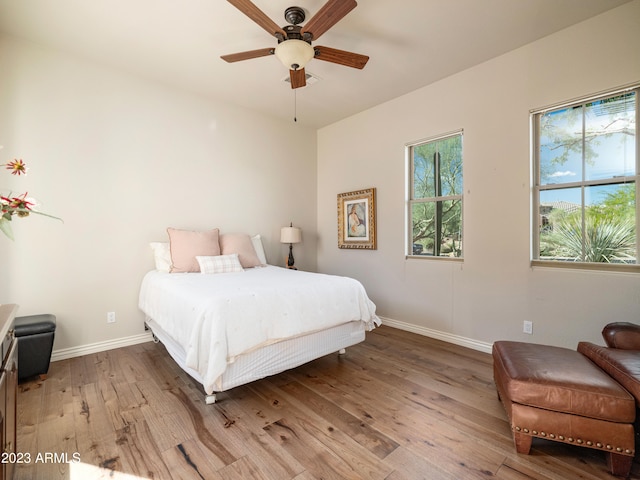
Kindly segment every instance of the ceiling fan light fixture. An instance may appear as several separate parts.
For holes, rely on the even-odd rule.
[[[275,55],[283,64],[287,69],[296,70],[306,67],[304,66],[314,57],[315,53],[313,47],[308,43],[302,40],[294,39],[290,39],[279,43],[275,50]]]

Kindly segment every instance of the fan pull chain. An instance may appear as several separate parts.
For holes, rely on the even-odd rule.
[[[297,89],[294,89],[294,122],[297,122]]]

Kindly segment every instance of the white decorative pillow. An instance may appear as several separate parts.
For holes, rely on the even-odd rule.
[[[231,254],[227,255],[207,256],[195,256],[200,267],[201,274],[210,274],[227,273],[243,271],[243,269],[238,257],[238,254]]]
[[[260,235],[258,234],[251,236],[251,240],[257,255],[262,265],[266,265],[267,261]]]
[[[257,254],[252,241],[248,234],[237,233],[221,234],[219,239],[220,245],[220,253],[224,255],[236,253],[243,268],[250,268],[258,266],[262,264]]]
[[[164,272],[170,272],[171,264],[170,244],[167,242],[151,242],[150,245],[153,251],[156,269],[156,270]]]

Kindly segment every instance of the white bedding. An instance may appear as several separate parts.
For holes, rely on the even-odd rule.
[[[209,275],[197,273],[168,273],[153,271],[146,274],[142,282],[138,306],[186,351],[186,365],[197,371],[202,378],[205,391],[211,393],[218,378],[237,356],[272,343],[325,329],[352,321],[364,321],[369,329],[381,323],[375,313],[375,307],[359,282],[351,278],[298,271],[272,266],[253,268],[241,272]]]

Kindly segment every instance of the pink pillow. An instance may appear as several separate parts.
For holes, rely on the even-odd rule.
[[[250,268],[263,265],[258,256],[249,235],[247,234],[231,233],[233,234],[224,234],[220,236],[220,246],[222,255],[234,254],[234,253],[238,254],[240,262],[243,268]]]
[[[213,256],[220,255],[219,232],[217,228],[212,230],[203,232],[183,230],[168,228],[167,231],[170,239],[171,265],[171,273],[192,272],[199,272],[200,268],[196,256]]]

